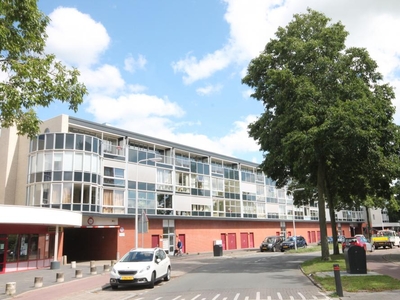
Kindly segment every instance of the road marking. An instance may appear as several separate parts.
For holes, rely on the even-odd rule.
[[[191,299],[194,300],[201,296],[201,294],[198,294],[198,295]]]
[[[290,300],[294,300],[294,297],[292,296],[290,296]]]
[[[272,299],[270,295],[269,297],[268,295],[267,300],[271,300]]]
[[[239,298],[240,294],[241,293],[237,293],[234,299],[235,300],[237,300]]]
[[[283,298],[281,294],[281,293],[278,292],[277,295],[280,300],[283,300]]]
[[[220,295],[221,294],[217,294],[212,300],[216,300]]]
[[[178,299],[182,296],[181,295],[177,296],[178,297],[171,299],[174,300]]]
[[[333,299],[331,298],[325,294],[321,292],[318,292],[320,295],[325,296],[325,299],[329,300]]]
[[[306,300],[305,296],[303,295],[299,292],[298,291],[298,295],[304,300]]]
[[[256,295],[256,300],[260,300],[260,292],[257,292]]]

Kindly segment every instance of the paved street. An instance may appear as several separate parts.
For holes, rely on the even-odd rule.
[[[149,289],[143,288],[128,289],[120,288],[117,292],[110,289],[108,283],[109,278],[108,273],[104,271],[104,265],[110,265],[111,261],[96,261],[97,275],[90,274],[90,262],[78,263],[75,270],[69,265],[62,266],[57,270],[43,269],[21,272],[4,274],[0,275],[0,299],[43,300],[59,299],[64,300],[81,299],[89,300],[124,299],[150,300],[155,298],[148,295]],[[328,293],[320,293],[313,295],[309,295],[306,289],[293,291],[286,291],[270,289],[254,290],[250,289],[240,293],[233,293],[228,290],[221,289],[221,292],[184,294],[170,299],[168,294],[158,296],[157,300],[186,300],[190,299],[197,300],[205,299],[216,300],[255,300],[300,300],[333,299]],[[202,265],[201,261],[208,259],[214,260],[232,258],[247,255],[256,255],[257,251],[226,251],[223,257],[212,257],[211,253],[178,257],[172,257],[173,263],[172,279],[179,279],[182,275],[190,272]],[[400,263],[387,260],[400,257],[400,248],[389,250],[380,250],[368,255],[368,269],[377,273],[390,275],[400,279]],[[397,299],[400,291],[390,291],[375,293],[345,293],[342,299],[351,300],[377,300],[389,300]],[[12,297],[5,295],[6,282],[16,282],[16,294]],[[34,277],[43,277],[43,287],[34,288]],[[64,272],[65,282],[61,283],[56,283],[56,273]],[[82,270],[83,278],[75,278],[76,269]],[[168,283],[162,282],[155,287],[153,294],[156,290]],[[297,297],[287,298],[287,292]],[[289,256],[293,254],[281,254]]]

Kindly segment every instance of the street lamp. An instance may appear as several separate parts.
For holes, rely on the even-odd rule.
[[[149,158],[140,160],[137,162],[136,175],[136,186],[135,205],[135,247],[139,249],[138,244],[138,185],[139,181],[138,179],[139,171],[138,173],[139,168],[139,164],[143,162],[150,161],[155,162],[160,161],[163,159],[160,157],[152,157],[154,158]]]
[[[295,219],[295,209],[294,211],[295,207],[293,202],[293,224],[294,238],[294,242],[296,252],[297,250],[297,238],[296,234]],[[303,188],[295,188],[297,189],[289,190],[287,191],[291,193],[291,194],[297,191],[302,191],[305,189]]]

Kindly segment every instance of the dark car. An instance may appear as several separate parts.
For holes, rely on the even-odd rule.
[[[304,237],[302,236],[295,236],[297,237],[291,236],[293,237],[290,237],[281,243],[281,249],[282,253],[283,251],[297,248],[303,248],[307,247],[307,243]]]
[[[346,237],[343,235],[339,235],[337,239],[338,243],[343,243],[345,241]]]
[[[329,236],[327,238],[328,244],[332,244],[333,242],[333,237]],[[321,245],[321,240],[319,240],[317,244],[320,245]]]
[[[274,252],[276,251],[280,251],[280,245],[283,240],[283,238],[279,236],[269,236],[264,239],[260,246],[260,250],[261,252],[266,251],[270,251]]]

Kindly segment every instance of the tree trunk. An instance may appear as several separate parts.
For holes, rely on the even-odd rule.
[[[326,221],[325,202],[324,194],[325,186],[325,167],[324,163],[321,159],[318,165],[318,177],[317,181],[318,197],[319,220],[320,227],[321,247],[321,259],[325,261],[329,261],[329,250],[327,242],[326,243],[327,237]]]

